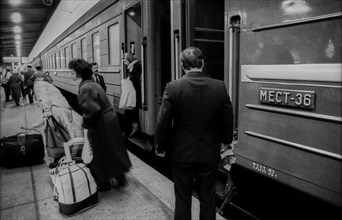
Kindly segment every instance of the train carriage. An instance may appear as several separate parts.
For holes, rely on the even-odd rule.
[[[123,61],[123,54],[128,51],[134,53],[142,63],[142,105],[139,110],[141,129],[152,142],[155,131],[155,123],[164,88],[169,81],[179,79],[183,74],[178,57],[181,50],[189,46],[199,47],[203,51],[205,62],[204,71],[215,78],[224,80],[233,104],[235,117],[234,122],[235,136],[237,143],[235,149],[237,165],[248,169],[253,172],[306,193],[342,208],[341,178],[342,172],[342,125],[342,75],[341,71],[342,3],[337,0],[217,0],[213,1],[205,0],[128,0],[124,1],[106,0],[99,3],[77,21],[43,51],[34,61],[43,65],[44,70],[50,71],[56,86],[77,96],[77,82],[72,81],[67,65],[72,58],[81,58],[99,64],[99,71],[104,77],[107,88],[107,95],[120,115],[125,115],[125,110],[118,108],[121,91],[121,79],[126,77]]]
[[[342,1],[232,1],[226,0],[227,23],[229,31],[227,47],[230,67],[228,78],[236,78],[240,83],[236,85],[238,93],[238,143],[236,147],[237,163],[263,175],[341,207],[342,203],[341,181],[342,177],[342,150],[341,146],[342,140],[342,108],[341,86],[342,78],[341,67]]]

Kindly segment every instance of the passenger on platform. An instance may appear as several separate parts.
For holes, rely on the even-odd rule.
[[[26,85],[25,87],[24,83],[21,83],[21,86],[20,87],[23,99],[26,99],[26,94],[27,96],[26,91]],[[25,82],[24,81],[24,73],[23,68],[19,68],[19,75],[22,80],[22,82]]]
[[[232,105],[223,81],[214,79],[202,72],[204,65],[204,60],[200,49],[193,47],[189,47],[181,52],[180,57],[180,62],[183,69],[186,74],[180,79],[171,82],[167,84],[163,95],[162,104],[160,108],[157,120],[155,141],[156,153],[159,156],[165,156],[165,152],[170,154],[172,165],[176,201],[174,219],[191,220],[191,205],[192,193],[196,185],[198,192],[200,204],[200,219],[203,220],[215,219],[216,215],[215,196],[215,183],[220,156],[221,143],[228,145],[232,142],[233,134],[233,114]]]
[[[99,84],[103,89],[106,93],[106,86],[104,81],[103,76],[102,77],[99,73],[98,75],[98,65],[95,61],[94,63],[91,63],[92,67],[93,74],[92,76],[95,82]]]
[[[139,132],[139,108],[141,108],[141,77],[142,69],[141,65],[135,56],[131,53],[126,53],[124,56],[124,62],[126,66],[127,64],[127,78],[131,80],[134,88],[136,92],[136,106],[131,110],[126,110],[126,113],[128,120],[132,126],[129,137],[130,136],[131,138],[138,130]]]
[[[31,65],[26,65],[27,69],[24,73],[24,85],[26,88],[25,90],[29,97],[29,101],[32,105],[33,101],[33,81],[31,77],[33,76],[34,72],[34,70],[33,70]]]
[[[39,79],[43,80],[45,76],[44,72],[42,71],[42,67],[40,66],[36,66],[36,69],[37,71],[33,73],[32,78],[31,76],[31,80],[35,81],[35,80],[39,78]]]
[[[11,75],[11,70],[10,68],[6,68],[6,72],[4,73],[3,74],[1,78],[1,86],[4,88],[6,100],[4,101],[8,102],[12,100],[10,100],[11,91],[10,86],[8,82],[12,74]]]
[[[131,168],[131,162],[128,156],[127,150],[123,142],[121,132],[117,115],[106,94],[99,84],[95,83],[92,78],[92,69],[91,64],[81,59],[70,60],[69,67],[74,80],[81,78],[81,82],[79,86],[78,104],[81,111],[82,111],[83,123],[83,128],[88,130],[87,134],[93,154],[93,159],[89,166],[95,179],[98,183],[99,191],[107,191],[111,189],[111,183],[116,186],[121,187],[127,185],[125,174]]]
[[[20,86],[22,82],[22,80],[19,75],[19,71],[16,69],[15,68],[12,72],[12,74],[8,81],[8,83],[10,87],[12,92],[12,96],[15,101],[15,104],[18,106],[20,106],[20,101],[21,93]]]

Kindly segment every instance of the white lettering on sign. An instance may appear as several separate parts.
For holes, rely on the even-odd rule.
[[[315,107],[315,91],[295,90],[282,89],[260,88],[259,91],[259,100],[262,104],[266,104],[280,106],[287,106],[300,108],[305,109],[314,109]]]
[[[275,170],[272,169],[260,164],[253,162],[252,163],[252,168],[264,174],[268,175],[272,177],[277,178],[277,174],[276,174]]]

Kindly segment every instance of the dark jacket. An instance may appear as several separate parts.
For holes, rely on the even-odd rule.
[[[90,167],[94,176],[99,183],[107,181],[111,178],[128,171],[131,166],[131,163],[126,149],[124,145],[120,128],[116,112],[113,108],[103,89],[101,89],[100,85],[91,80],[81,81],[79,89],[78,103],[81,111],[82,111],[83,123],[83,128],[88,129],[88,138],[93,151],[93,159],[90,165]]]
[[[156,129],[156,144],[160,148],[164,148],[170,153],[172,161],[193,163],[202,162],[208,162],[220,159],[220,143],[228,144],[232,142],[233,128],[233,114],[232,105],[225,86],[224,82],[209,77],[209,76],[199,72],[187,73],[182,79],[168,83],[164,92],[162,103],[158,115]]]
[[[32,77],[35,71],[31,69],[29,69],[25,72],[24,73],[24,85],[29,86],[33,86],[33,82]]]
[[[103,76],[102,76],[99,74],[97,74],[97,75],[99,82],[98,82],[101,87],[102,87],[105,92],[106,92],[106,87]],[[92,76],[95,77],[95,74]]]
[[[21,91],[20,86],[22,82],[22,80],[19,75],[20,74],[12,74],[12,75],[9,79],[7,84],[10,86],[12,92],[12,96],[17,97],[15,98],[20,98],[21,96]]]

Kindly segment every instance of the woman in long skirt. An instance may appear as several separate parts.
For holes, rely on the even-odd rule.
[[[102,191],[110,190],[111,186],[111,182],[116,182],[120,186],[125,186],[127,183],[124,173],[128,171],[131,166],[131,162],[128,156],[127,150],[124,145],[118,120],[116,112],[100,85],[96,83],[92,80],[92,69],[90,64],[81,59],[71,60],[69,64],[69,68],[75,80],[80,79],[82,80],[79,86],[78,104],[82,112],[83,124],[83,128],[88,129],[87,135],[93,152],[93,161],[89,164],[91,171],[98,183],[99,190]]]

